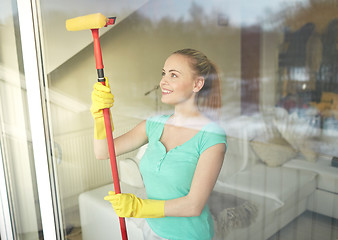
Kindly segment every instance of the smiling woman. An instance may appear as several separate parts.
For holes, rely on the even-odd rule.
[[[193,49],[185,49],[174,52],[166,61],[162,73],[162,79],[160,83],[162,91],[162,102],[174,105],[179,103],[182,107],[186,102],[195,101],[194,103],[188,103],[197,107],[199,111],[201,111],[209,117],[214,119],[218,117],[218,111],[221,105],[221,96],[219,75],[215,65],[202,53]]]
[[[162,72],[162,77],[160,84],[162,91],[162,102],[175,106],[173,114],[152,117],[142,122],[129,132],[115,139],[115,147],[117,155],[137,149],[148,142],[148,147],[140,162],[140,169],[146,190],[149,199],[141,199],[132,194],[116,194],[112,192],[104,199],[110,201],[117,215],[121,217],[128,217],[146,218],[147,223],[143,232],[148,234],[144,239],[154,239],[149,237],[149,228],[151,229],[150,234],[155,239],[212,239],[214,234],[214,224],[211,214],[207,205],[207,201],[217,179],[222,166],[226,149],[226,137],[223,129],[212,120],[209,116],[220,107],[220,99],[219,78],[215,67],[202,52],[191,49],[184,49],[175,52],[166,59]],[[98,109],[93,115],[102,114],[103,102],[109,107],[114,103],[109,87],[106,83],[107,87],[94,88],[92,109]],[[97,157],[108,156],[106,139],[94,139],[94,146]]]
[[[178,104],[183,105],[194,99],[196,94],[204,84],[204,79],[200,78],[194,78],[194,74],[190,68],[189,63],[189,59],[183,55],[173,54],[167,60],[164,65],[162,73],[162,79],[160,83],[160,86],[162,90],[162,102],[168,104],[174,105]]]

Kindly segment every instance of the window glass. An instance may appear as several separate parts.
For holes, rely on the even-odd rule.
[[[2,160],[7,191],[9,209],[2,209],[10,212],[10,221],[8,227],[12,224],[13,234],[15,239],[38,239],[42,232],[39,203],[37,192],[31,134],[28,116],[26,84],[25,81],[25,75],[23,71],[21,47],[21,42],[17,9],[15,1],[5,0],[0,3],[0,98],[0,144],[2,156],[0,156]]]
[[[115,127],[114,136],[118,136],[128,131],[141,121],[153,115],[173,113],[173,108],[161,102],[162,90],[158,87],[164,62],[171,53],[179,49],[192,48],[202,51],[218,66],[221,79],[222,106],[220,110],[219,125],[225,129],[228,141],[228,149],[215,190],[231,196],[238,200],[236,207],[248,206],[251,215],[240,216],[248,222],[217,231],[220,235],[235,239],[275,237],[279,234],[286,234],[284,226],[296,226],[298,219],[309,217],[311,221],[323,217],[324,221],[338,216],[334,207],[337,203],[337,177],[322,183],[321,179],[337,173],[332,157],[337,156],[338,130],[337,100],[338,96],[336,65],[337,37],[337,3],[333,1],[285,1],[183,1],[95,1],[63,1],[41,0],[41,8],[44,60],[47,77],[52,137],[55,144],[54,152],[64,223],[65,234],[110,234],[110,227],[118,232],[118,224],[105,225],[93,219],[110,219],[113,210],[102,199],[111,187],[112,179],[109,160],[97,161],[93,151],[93,122],[90,112],[92,87],[97,80],[91,31],[67,32],[65,28],[66,19],[99,12],[108,17],[113,16],[117,17],[115,25],[100,29],[100,39],[105,73],[115,97],[115,103],[111,110]],[[136,163],[142,154],[137,150],[118,157],[122,182],[125,191],[141,191],[142,185]],[[222,202],[232,202],[222,197],[211,205],[211,209],[228,209]],[[221,224],[226,213],[214,216],[217,224]],[[315,229],[307,232],[308,239],[316,236]],[[331,203],[322,205],[326,200]],[[98,209],[107,209],[101,213]],[[328,230],[328,234],[335,234]]]

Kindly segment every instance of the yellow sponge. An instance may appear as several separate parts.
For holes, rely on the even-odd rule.
[[[104,16],[103,14],[99,13],[94,13],[96,14],[92,14],[78,17],[66,20],[66,29],[69,31],[77,31],[89,29],[96,29],[101,28],[105,26],[109,20],[109,19]]]

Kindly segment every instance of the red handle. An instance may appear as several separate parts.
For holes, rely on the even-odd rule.
[[[109,109],[107,108],[108,109],[103,109],[104,119],[105,123],[106,133],[109,151],[110,160],[113,177],[114,189],[116,194],[121,193],[118,173],[116,159],[114,144],[111,125]],[[123,240],[127,240],[128,239],[126,229],[125,218],[119,218],[121,231],[122,238]],[[101,83],[104,84],[104,83],[105,82]]]
[[[113,179],[114,189],[116,194],[121,193],[117,166],[115,150],[111,126],[110,113],[108,108],[104,109],[103,110],[104,120],[108,145],[110,160]],[[94,41],[94,52],[96,64],[96,69],[101,70],[98,74],[103,74],[103,64],[100,44],[99,39],[98,29],[92,29],[91,28]],[[123,218],[119,217],[119,218],[122,240],[128,240],[126,228],[125,218]],[[105,77],[103,76],[99,76],[99,79]],[[105,85],[105,83],[103,80],[102,84]]]
[[[91,29],[93,37],[94,49],[94,54],[96,62],[96,69],[103,69],[103,65],[101,49],[99,39],[99,33],[98,29]]]
[[[119,182],[119,178],[118,173],[116,159],[114,144],[112,133],[111,123],[109,109],[107,108],[105,109],[103,109],[103,113],[104,117],[107,139],[109,150],[110,161],[113,175],[113,180],[115,192],[116,194],[121,193]]]

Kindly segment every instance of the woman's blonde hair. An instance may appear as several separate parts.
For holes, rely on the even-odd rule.
[[[197,76],[200,76],[204,78],[204,85],[201,90],[197,93],[196,98],[196,103],[200,110],[209,117],[213,119],[218,119],[219,117],[221,105],[221,87],[219,73],[217,68],[215,64],[208,59],[203,53],[197,50],[191,49],[182,49],[177,51],[172,54],[179,54],[187,57],[191,59],[191,67]]]

